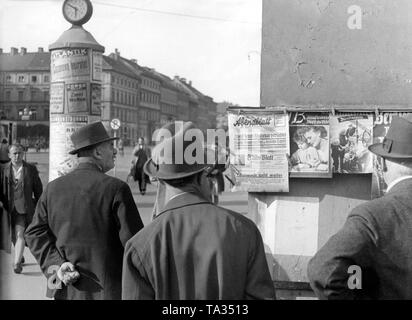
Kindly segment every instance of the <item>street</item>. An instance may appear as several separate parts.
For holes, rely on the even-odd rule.
[[[45,297],[46,289],[46,279],[41,272],[39,267],[34,258],[26,247],[24,255],[26,261],[24,265],[22,274],[15,274],[12,269],[12,256],[0,250],[0,287],[2,291],[0,293],[0,299],[5,300],[37,300],[48,299]],[[148,185],[146,194],[144,196],[140,195],[137,183],[133,181],[129,180],[129,185],[131,189],[144,225],[150,224],[152,210],[156,194],[156,181]],[[219,205],[246,215],[248,209],[247,192],[234,192],[226,191],[220,197]],[[131,165],[132,157],[132,147],[125,147],[124,157],[118,154],[116,161],[116,168],[107,173],[125,181]],[[48,152],[41,152],[37,153],[31,148],[27,154],[27,161],[36,163],[44,187],[48,180]],[[225,190],[229,190],[229,185],[226,179]]]

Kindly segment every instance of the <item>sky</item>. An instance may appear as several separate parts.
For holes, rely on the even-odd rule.
[[[83,27],[92,34],[97,41],[104,46],[106,56],[117,48],[122,56],[128,59],[136,59],[140,65],[147,66],[172,78],[177,75],[191,81],[193,86],[203,93],[213,98],[215,102],[226,101],[243,106],[258,106],[260,94],[260,65],[262,9],[261,0],[92,0],[93,8],[93,16]],[[26,47],[28,52],[37,51],[38,47],[48,48],[66,30],[72,26],[63,18],[62,11],[63,0],[0,0],[0,48],[9,53],[12,46],[17,48]]]

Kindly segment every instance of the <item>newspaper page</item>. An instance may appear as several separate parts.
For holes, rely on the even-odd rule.
[[[231,191],[268,192],[289,192],[289,187],[288,172],[289,136],[288,115],[285,113],[279,113],[264,111],[246,112],[228,111],[229,146],[230,150],[230,165],[232,177],[234,185]]]
[[[341,113],[335,116],[331,116],[330,123],[330,130],[333,168],[333,172],[353,174],[372,173],[372,156],[367,147],[372,144],[373,114],[369,113]]]
[[[374,116],[373,137],[373,143],[381,143],[386,135],[391,123],[393,116],[403,116],[410,115],[410,113],[392,112],[385,112]],[[383,172],[382,157],[372,154],[373,160],[372,184],[371,189],[371,197],[372,199],[380,197],[384,195],[387,189],[387,185],[383,177]]]
[[[290,173],[290,177],[308,177],[331,178],[332,174],[330,156],[329,129],[329,112],[292,112],[289,119],[290,145],[290,160],[291,164]]]

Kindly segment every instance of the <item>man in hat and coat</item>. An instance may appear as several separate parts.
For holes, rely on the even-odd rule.
[[[388,187],[387,192],[384,196],[362,204],[352,210],[348,216],[346,222],[340,231],[329,239],[325,245],[318,251],[308,264],[308,276],[312,287],[318,297],[322,299],[412,299],[412,145],[412,118],[407,118],[394,117],[387,134],[382,143],[377,143],[369,146],[369,150],[376,155],[383,157],[384,167],[383,174]]]
[[[9,162],[5,164],[0,164],[0,211],[2,211],[1,228],[0,227],[1,237],[1,241],[0,248],[9,253],[11,252],[11,244],[14,243],[14,256],[13,269],[15,273],[21,273],[23,269],[24,259],[23,255],[25,247],[24,231],[32,220],[36,205],[42,193],[43,189],[42,183],[36,166],[23,160],[23,147],[19,144],[12,144],[9,148]]]
[[[140,194],[144,195],[146,191],[146,186],[150,181],[149,176],[144,172],[143,167],[147,160],[148,160],[148,156],[150,152],[145,146],[144,138],[139,136],[138,141],[136,146],[133,151],[134,158],[132,162],[133,168],[133,177],[134,181],[138,181],[139,188]]]
[[[162,128],[159,135],[165,138],[152,149],[152,157],[146,162],[144,169],[147,174],[157,178],[161,190],[158,194],[156,214],[153,221],[126,243],[123,267],[123,278],[122,299],[185,299],[275,299],[275,292],[265,255],[263,242],[259,231],[253,221],[235,212],[217,206],[212,203],[209,177],[215,170],[214,151],[206,149],[200,141],[190,139],[198,129],[190,122],[169,124]]]
[[[113,145],[114,138],[109,137],[102,123],[97,122],[86,125],[74,132],[71,137],[74,147],[70,154],[78,156],[79,164],[73,171],[50,182],[46,187],[38,203],[33,220],[26,231],[25,236],[30,249],[48,280],[48,296],[54,293],[54,299],[121,299],[122,260],[125,243],[142,228],[143,224],[136,206],[129,186],[124,182],[105,173],[114,167],[114,163],[117,152]]]

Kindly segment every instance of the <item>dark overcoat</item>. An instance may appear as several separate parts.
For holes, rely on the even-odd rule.
[[[13,196],[13,178],[11,161],[5,164],[0,164],[0,200],[3,204],[3,208],[0,208],[2,217],[0,221],[1,225],[1,232],[2,232],[0,249],[2,249],[9,253],[11,250],[11,243],[15,241],[14,229],[12,225],[12,217],[10,216],[13,204],[12,202]],[[23,162],[23,190],[25,202],[25,211],[26,225],[29,225],[32,221],[36,205],[42,193],[43,189],[42,182],[41,182],[37,168],[33,165],[24,161]]]
[[[56,268],[66,261],[72,262],[80,273],[81,277],[75,284],[48,292],[49,297],[53,292],[56,299],[121,299],[122,258],[126,241],[142,228],[143,224],[128,185],[119,179],[109,176],[100,171],[96,165],[89,163],[81,163],[78,168],[66,175],[58,178],[48,184],[38,203],[32,223],[26,230],[26,239],[30,249],[48,280],[48,290],[57,287],[53,284]]]
[[[170,200],[163,211],[147,226],[127,242],[123,267],[123,299],[247,299],[275,299],[275,291],[266,260],[262,238],[255,224],[247,218],[235,212],[216,206],[195,193],[186,193]]]
[[[308,276],[312,287],[319,298],[324,299],[412,299],[412,178],[398,182],[385,196],[357,206],[349,215],[344,226],[336,235],[332,236],[310,261],[308,265]]]

